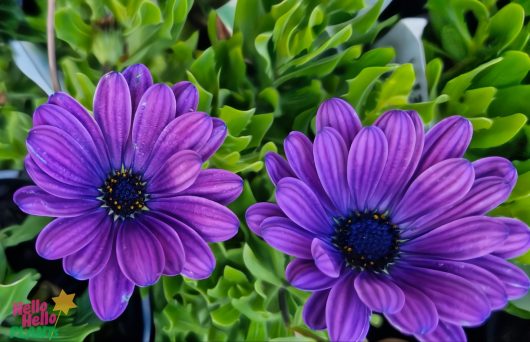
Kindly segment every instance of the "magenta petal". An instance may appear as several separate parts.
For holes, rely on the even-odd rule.
[[[507,238],[502,245],[495,249],[494,254],[505,259],[515,258],[527,252],[530,247],[530,228],[523,222],[513,218],[498,217],[496,219],[504,223],[509,232]]]
[[[212,131],[212,120],[206,113],[188,113],[180,116],[170,122],[163,130],[154,146],[150,161],[146,164],[145,177],[150,178],[164,164],[166,160],[179,151],[186,150],[191,150],[198,151],[208,140]]]
[[[315,264],[320,271],[326,275],[333,278],[337,278],[340,274],[342,269],[343,263],[343,258],[341,254],[333,247],[329,245],[325,242],[317,238],[314,238],[311,243],[311,253],[314,260]]]
[[[193,112],[197,110],[199,99],[199,93],[197,89],[191,82],[186,81],[182,81],[173,85],[172,89],[177,106],[176,107],[176,116],[189,112]]]
[[[350,193],[348,190],[347,176],[348,150],[343,140],[337,131],[332,128],[325,127],[317,134],[313,147],[313,151],[315,158],[315,163],[318,175],[321,183],[329,197],[335,206],[342,214],[346,215],[351,210],[351,206],[350,202],[351,198]]]
[[[245,214],[245,219],[248,226],[256,235],[261,236],[261,228],[260,226],[263,221],[269,217],[276,216],[281,217],[285,217],[285,215],[278,205],[273,203],[263,202],[261,203],[257,203],[253,205],[248,208]]]
[[[128,85],[130,92],[132,108],[133,113],[135,112],[142,96],[146,91],[153,83],[152,76],[149,70],[145,65],[141,64],[135,64],[126,68],[122,73]],[[172,117],[174,114],[172,112]]]
[[[89,280],[89,294],[92,307],[97,316],[104,321],[110,321],[115,319],[123,313],[127,306],[130,297],[134,289],[134,284],[124,276],[117,262],[114,252],[104,269],[97,275]]]
[[[394,327],[406,334],[410,334],[421,335],[426,334],[434,330],[438,323],[438,314],[434,302],[421,291],[413,287],[400,283],[399,285],[402,289],[405,296],[405,300],[403,308],[398,312],[394,314],[387,314],[386,317]]]
[[[202,197],[206,198],[224,205],[228,205],[237,199],[243,191],[243,181],[241,177],[231,172],[220,169],[206,169],[200,171],[194,183],[184,191],[180,192],[180,195],[184,195]]]
[[[175,230],[162,220],[160,220],[152,216],[144,216],[138,219],[143,226],[147,228],[157,239],[162,247],[164,253],[165,265],[163,270],[163,274],[173,276],[181,273],[185,263],[186,257],[183,245],[178,234]]]
[[[312,291],[328,289],[334,285],[338,279],[329,277],[322,273],[316,266],[313,260],[299,259],[293,259],[288,265],[285,273],[287,281],[293,286],[299,289]]]
[[[332,225],[320,203],[317,197],[309,187],[305,183],[298,179],[288,177],[281,180],[278,184],[276,190],[276,197],[278,204],[285,214],[298,225],[316,234],[329,234],[332,230]]]
[[[274,152],[268,152],[265,156],[265,164],[267,172],[271,181],[275,186],[282,178],[289,177],[296,177],[294,173],[286,160],[276,153]]]
[[[473,162],[473,166],[475,170],[475,175],[477,179],[481,178],[490,177],[497,177],[501,178],[507,182],[512,189],[514,187],[517,181],[517,171],[513,165],[511,161],[501,157],[486,157]]]
[[[164,253],[161,245],[157,238],[147,229],[133,222],[128,220],[123,222],[118,229],[116,245],[117,260],[124,275],[134,283],[140,286],[147,286],[156,283],[161,276],[165,263]]]
[[[416,219],[421,216],[429,213],[443,206],[448,206],[464,197],[472,187],[474,180],[474,171],[472,166],[467,160],[461,159],[447,159],[431,167],[416,178],[412,183],[391,215],[394,223],[398,224]]]
[[[107,159],[105,165],[106,167],[110,167],[107,147],[100,127],[92,115],[76,100],[66,93],[58,92],[51,95],[48,100],[48,103],[59,106],[65,109],[82,124],[82,126],[86,128],[93,140],[97,151],[98,157]]]
[[[316,119],[316,123],[317,133],[321,131],[324,127],[330,127],[336,129],[341,136],[348,148],[350,146],[355,136],[362,126],[359,118],[357,114],[350,104],[339,98],[333,98],[323,102],[318,109]]]
[[[77,252],[93,240],[97,235],[100,229],[106,229],[111,224],[110,219],[105,211],[101,210],[90,214],[71,218],[60,218],[56,219],[47,225],[39,234],[36,241],[36,251],[42,257],[49,260],[58,259]]]
[[[293,223],[290,219],[283,217],[274,217],[274,216],[265,219],[261,225],[261,235],[266,242],[271,246],[289,255],[305,259],[311,259],[311,243],[313,236],[307,231]]]
[[[373,126],[363,127],[354,140],[350,149],[348,157],[347,176],[350,191],[357,210],[362,211],[366,209],[376,209],[367,207],[368,202],[381,178],[387,160],[388,152],[388,144],[385,135],[378,127]]]
[[[417,112],[409,113],[405,111],[394,110],[385,113],[376,121],[375,125],[379,127],[385,135],[388,145],[388,157],[380,180],[371,197],[368,201],[368,207],[382,210],[391,208],[395,197],[400,194],[409,181],[415,170],[419,159],[416,154],[418,149],[417,145],[422,144],[423,140],[417,141],[416,127],[412,118],[412,114],[418,116]]]
[[[92,278],[99,274],[107,264],[113,252],[115,244],[115,227],[109,222],[106,224],[101,226],[97,232],[97,236],[84,247],[78,251],[65,257],[63,260],[63,268],[66,273],[79,280],[84,280]]]
[[[203,161],[207,160],[216,153],[219,148],[221,147],[225,140],[227,135],[227,128],[225,123],[220,119],[216,118],[212,118],[212,132],[209,138],[202,147],[197,150]]]
[[[22,211],[28,214],[39,216],[60,217],[73,217],[85,214],[91,212],[100,207],[101,202],[96,200],[82,199],[65,199],[57,197],[46,192],[36,186],[27,186],[17,190],[14,195],[13,200]]]
[[[354,286],[355,277],[350,274],[334,285],[330,292],[326,306],[326,321],[329,335],[331,341],[363,341],[368,333],[370,316],[371,313],[368,307],[361,301],[356,292]]]
[[[488,255],[483,257],[471,260],[469,262],[483,268],[497,276],[503,283],[509,300],[517,299],[523,296],[527,293],[530,286],[530,281],[527,274],[515,265],[499,257],[491,255]]]
[[[29,154],[25,159],[25,168],[30,177],[35,183],[39,187],[46,192],[61,198],[72,199],[85,199],[96,198],[102,194],[94,186],[77,186],[63,183],[50,176],[37,166]]]
[[[503,243],[507,237],[508,232],[503,223],[494,218],[482,216],[474,216],[457,220],[440,227],[436,228],[421,236],[413,239],[403,244],[402,250],[407,252],[456,260],[465,260],[479,257],[490,253]]]
[[[439,321],[438,326],[431,332],[425,335],[419,335],[415,336],[421,341],[430,342],[439,342],[443,341],[458,342],[466,342],[467,340],[464,330],[461,326],[448,323],[443,321]]]
[[[359,297],[367,307],[373,311],[391,314],[394,314],[398,312],[403,308],[405,301],[405,296],[401,288],[397,285],[389,278],[381,274],[377,274],[366,272],[362,272],[355,278],[355,289]]]
[[[225,241],[231,238],[237,234],[239,225],[239,221],[236,215],[226,207],[215,202],[204,198],[192,196],[176,196],[178,197],[162,198],[150,201],[148,205],[150,209],[160,211],[181,221],[193,228],[205,240],[209,242],[214,242]]]
[[[483,323],[489,315],[491,311],[488,301],[484,294],[476,289],[473,283],[463,278],[450,273],[443,272],[431,269],[408,266],[400,264],[399,269],[396,266],[393,270],[393,277],[398,278],[399,282],[403,282],[418,289],[424,293],[432,300],[436,307],[440,318],[454,324],[469,326],[473,326]]]
[[[38,126],[30,130],[26,143],[29,152],[37,166],[49,175],[60,182],[72,185],[78,185],[93,186],[97,187],[101,186],[102,178],[99,171],[96,171],[92,165],[98,162],[87,155],[77,142],[69,135],[60,129],[52,126],[45,125]]]
[[[152,195],[152,198],[163,197],[177,194],[191,186],[197,178],[201,169],[202,161],[200,157],[195,151],[185,150],[176,153],[168,159],[164,165],[160,168],[158,172],[149,179],[147,183],[147,192]]]
[[[148,89],[140,99],[138,107],[136,111],[132,128],[132,144],[134,169],[143,170],[144,166],[148,159],[159,136],[163,130],[172,119],[175,111],[175,101],[170,88],[164,84],[155,84]]]
[[[124,77],[119,72],[110,72],[102,77],[97,86],[94,97],[94,116],[100,127],[107,144],[111,160],[112,167],[117,170],[121,168],[122,164],[122,155],[129,137],[132,118],[132,109],[131,98],[128,85]]]
[[[303,309],[303,318],[308,327],[314,330],[321,330],[326,328],[326,305],[330,290],[324,290],[322,291],[317,291],[313,292],[306,302]]]
[[[442,161],[452,158],[462,158],[471,140],[473,129],[470,121],[460,116],[452,116],[441,121],[431,128],[425,137],[425,144],[421,160],[417,170],[417,174]]]

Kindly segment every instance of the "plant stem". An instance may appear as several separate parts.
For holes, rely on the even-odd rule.
[[[49,66],[50,74],[53,90],[56,92],[61,90],[60,85],[58,79],[56,59],[55,50],[55,43],[54,24],[55,4],[55,0],[48,0],[47,13],[47,46],[48,62]]]

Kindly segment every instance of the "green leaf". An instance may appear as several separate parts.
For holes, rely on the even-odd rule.
[[[44,226],[48,224],[52,220],[46,217],[28,216],[22,224],[18,225],[14,225],[1,230],[0,231],[0,243],[5,247],[10,247],[15,246],[23,242],[31,240],[42,230]]]
[[[530,70],[530,57],[527,53],[520,51],[508,51],[502,55],[502,61],[481,72],[473,79],[473,87],[486,87],[490,86],[500,88],[519,84],[526,76]]]
[[[240,312],[229,303],[224,305],[223,305],[217,309],[211,311],[210,315],[214,323],[219,326],[224,327],[229,327],[239,320],[240,316]]]
[[[443,69],[443,61],[439,58],[435,58],[429,62],[426,66],[426,72],[425,70],[428,85],[430,86],[429,93],[429,97],[435,97],[437,94],[438,85],[440,80]]]
[[[0,303],[3,303],[0,307],[0,322],[3,322],[12,312],[13,304],[17,302],[27,302],[29,293],[37,283],[40,276],[36,271],[30,269],[26,269],[17,274],[12,277],[14,279],[5,279],[10,282],[0,284]]]
[[[262,114],[258,115],[254,115],[251,120],[246,129],[246,131],[253,137],[248,146],[249,147],[256,147],[260,145],[265,135],[272,125],[274,118],[274,114]]]
[[[244,111],[233,108],[229,106],[224,106],[219,109],[219,116],[226,124],[231,135],[237,136],[242,132],[250,121],[255,112],[254,108]]]
[[[517,113],[510,116],[491,118],[493,122],[490,128],[479,130],[474,133],[470,148],[487,148],[499,146],[511,140],[523,127],[527,121],[527,117],[523,114]]]
[[[451,101],[457,101],[464,93],[470,86],[474,78],[481,72],[500,62],[503,58],[497,58],[483,64],[468,72],[460,75],[454,78],[448,82],[441,92],[450,96]]]
[[[90,49],[93,35],[91,27],[84,22],[79,13],[79,12],[72,8],[67,7],[63,7],[56,10],[55,15],[55,27],[57,38],[63,40],[69,44],[76,52],[83,53]]]
[[[392,70],[393,67],[386,66],[384,67],[368,67],[362,70],[356,77],[352,79],[347,81],[348,87],[348,92],[344,96],[345,100],[358,110],[361,110],[362,106],[365,102],[368,95],[372,90],[375,84],[379,79],[382,75]]]
[[[497,92],[496,97],[488,108],[488,116],[505,115],[517,113],[523,113],[530,116],[530,101],[527,100],[530,98],[530,85],[527,84],[499,89]]]
[[[247,243],[244,245],[243,251],[244,263],[248,270],[257,278],[268,282],[277,286],[281,286],[282,282],[270,267],[263,258],[263,256],[257,257]]]
[[[498,47],[499,50],[504,48],[510,44],[517,36],[523,27],[525,14],[523,7],[515,3],[510,3],[497,12],[491,19],[489,30],[489,38],[492,44]]]
[[[530,195],[530,172],[526,172],[522,174],[519,174],[516,185],[513,190],[508,201],[514,201],[529,197]]]

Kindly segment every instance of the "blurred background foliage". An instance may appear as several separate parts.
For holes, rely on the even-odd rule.
[[[371,123],[387,109],[398,108],[418,110],[427,126],[453,113],[471,119],[475,131],[468,157],[473,159],[489,155],[500,155],[512,159],[519,170],[520,178],[512,197],[492,214],[517,217],[530,224],[530,126],[526,123],[530,114],[529,1],[461,0],[427,0],[425,9],[416,9],[428,22],[417,52],[427,61],[410,60],[413,64],[401,62],[394,48],[376,42],[400,22],[400,17],[384,10],[391,1],[347,0],[228,0],[58,0],[55,16],[57,57],[62,87],[91,110],[94,90],[100,76],[110,70],[120,70],[133,63],[143,63],[150,67],[156,82],[192,81],[200,91],[199,109],[226,120],[230,134],[221,149],[210,161],[210,166],[238,172],[245,180],[244,194],[230,207],[241,217],[241,230],[237,237],[223,244],[212,245],[219,265],[210,279],[195,282],[181,277],[164,278],[155,286],[141,291],[142,302],[151,304],[157,341],[175,340],[324,340],[327,333],[308,330],[301,318],[302,304],[309,295],[288,286],[283,276],[288,257],[275,251],[250,233],[244,222],[244,210],[256,201],[273,200],[273,188],[263,167],[263,155],[270,150],[282,153],[283,139],[291,129],[314,135],[314,119],[319,102],[329,97],[341,96],[354,106],[365,123]],[[46,58],[46,2],[41,0],[24,1],[4,0],[0,5],[0,170],[21,170],[26,152],[24,143],[34,108],[44,102],[51,89]],[[9,303],[52,291],[58,285],[40,277],[35,269],[13,270],[3,252],[18,245],[33,248],[32,240],[48,219],[29,217],[19,224],[0,230],[0,303]],[[85,293],[81,295],[79,307],[71,318],[61,322],[58,337],[81,339],[103,326],[92,313]],[[530,319],[530,298],[524,298],[509,305],[508,312]],[[0,308],[1,332],[16,324],[4,308]],[[427,85],[426,96],[414,95],[422,82]],[[513,262],[530,264],[530,254]],[[371,322],[378,327],[382,319],[375,315]]]

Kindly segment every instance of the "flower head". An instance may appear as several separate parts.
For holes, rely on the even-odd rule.
[[[258,203],[247,210],[246,219],[249,227],[273,247],[295,257],[286,268],[286,278],[294,287],[313,292],[304,307],[303,317],[308,326],[314,329],[327,329],[332,341],[362,341],[368,332],[370,314],[375,311],[384,314],[393,325],[404,333],[429,341],[465,341],[463,327],[481,324],[492,311],[504,307],[508,300],[524,296],[530,284],[524,272],[505,260],[523,254],[530,247],[530,231],[524,223],[516,219],[484,216],[508,198],[516,182],[517,174],[511,163],[503,158],[490,157],[471,162],[463,158],[471,139],[472,129],[469,120],[456,116],[442,120],[426,133],[417,112],[396,110],[385,113],[371,126],[362,127],[358,116],[349,104],[339,99],[329,99],[321,105],[317,114],[317,132],[314,144],[301,132],[291,132],[284,144],[287,161],[273,152],[266,156],[267,171],[276,188],[276,203]]]
[[[208,278],[215,265],[215,259],[206,242],[226,241],[237,233],[239,220],[225,205],[237,198],[243,189],[241,177],[227,171],[214,169],[201,169],[202,164],[219,148],[226,136],[226,125],[220,120],[197,111],[198,91],[190,82],[179,82],[171,88],[164,84],[154,84],[149,70],[144,65],[133,65],[122,73],[112,72],[102,77],[96,89],[93,116],[74,99],[65,93],[56,93],[34,112],[34,128],[30,130],[27,140],[28,155],[25,161],[27,171],[37,185],[20,188],[13,199],[24,212],[34,215],[57,217],[39,233],[36,244],[37,252],[46,259],[62,259],[65,272],[80,280],[89,279],[89,295],[96,314],[103,320],[112,320],[124,311],[135,285],[147,286],[156,282],[162,275],[182,275],[195,279]]]

